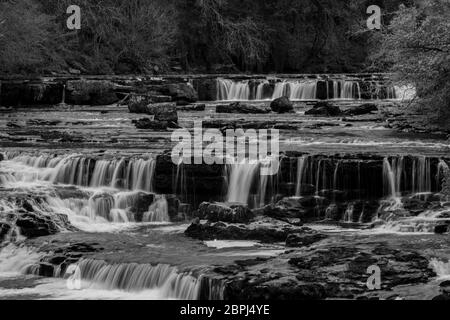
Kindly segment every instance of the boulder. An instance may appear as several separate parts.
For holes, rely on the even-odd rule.
[[[159,89],[164,95],[171,96],[173,100],[177,102],[180,105],[192,103],[198,101],[198,96],[195,90],[190,84],[186,83],[177,83],[164,85]]]
[[[142,100],[138,102],[131,101],[129,105],[129,110],[131,113],[152,115],[155,121],[159,121],[178,124],[178,120],[177,107],[175,103],[163,103],[147,104],[146,100]]]
[[[119,99],[115,91],[115,85],[111,81],[103,80],[68,80],[66,87],[66,103],[76,105],[108,105],[113,104],[119,101]]]
[[[58,233],[59,229],[57,225],[50,217],[44,216],[29,212],[23,213],[17,218],[16,225],[20,229],[20,234],[28,238],[33,238],[50,235]]]
[[[293,104],[287,97],[281,97],[272,101],[270,106],[271,110],[277,113],[289,113],[294,111]]]
[[[449,232],[450,227],[448,226],[450,225],[444,224],[440,224],[442,225],[437,225],[434,229],[434,233],[437,234],[444,234],[448,232]]]
[[[216,108],[216,112],[219,113],[229,113],[252,114],[265,114],[270,113],[272,109],[269,107],[263,104],[254,105],[242,103],[240,102],[236,102],[228,105],[218,105]]]
[[[343,112],[344,115],[352,116],[359,115],[370,114],[370,113],[378,111],[378,108],[376,104],[371,103],[368,103],[360,105],[356,106],[353,106]]]
[[[142,192],[140,192],[133,196],[133,202],[132,200],[133,205],[129,210],[134,214],[134,218],[136,222],[142,222],[144,214],[149,211],[149,208],[153,203],[155,199],[155,195]]]
[[[222,203],[205,203],[207,202],[201,204],[198,211],[201,218],[206,219],[212,222],[216,222],[239,223],[246,223],[253,219],[253,213],[247,206],[243,205],[229,205]]]
[[[313,108],[305,112],[305,115],[324,116],[338,116],[342,114],[342,113],[339,107],[331,104],[328,102],[319,102],[315,104]]]
[[[193,81],[194,87],[198,93],[199,100],[202,101],[215,101],[217,98],[217,81],[214,77],[213,79],[194,79]]]

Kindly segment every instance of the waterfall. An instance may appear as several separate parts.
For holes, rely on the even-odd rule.
[[[383,161],[383,177],[385,188],[385,189],[392,200],[393,199],[398,198],[399,192],[400,191],[398,188],[399,183],[398,178],[398,173],[394,172],[393,166],[392,166],[387,157]]]
[[[188,273],[180,273],[177,268],[168,265],[160,264],[153,266],[149,264],[138,264],[134,263],[126,264],[109,264],[104,261],[86,259],[79,262],[78,266],[81,271],[82,280],[91,282],[91,286],[109,290],[122,290],[130,292],[136,292],[148,290],[157,290],[160,295],[164,298],[169,299],[194,300],[198,299],[201,293],[201,280]]]
[[[264,80],[258,84],[256,94],[256,100],[263,100],[267,98],[270,98],[265,96],[265,92],[264,90],[267,85],[269,85],[269,81],[265,80]]]
[[[229,180],[228,187],[227,202],[234,203],[248,204],[251,188],[253,184],[254,180],[258,175],[260,168],[259,162],[252,162],[248,163],[235,164],[229,165]]]
[[[250,100],[250,89],[248,81],[235,81],[227,79],[217,79],[217,100],[221,101],[224,100],[232,100],[230,101],[239,100]]]
[[[170,222],[170,218],[168,212],[168,204],[165,196],[161,195],[157,195],[155,200],[153,204],[149,207],[148,211],[144,214],[143,222]]]
[[[351,203],[350,204],[349,203],[345,212],[343,222],[348,223],[353,223],[354,215],[354,205],[355,204]]]
[[[0,250],[0,273],[5,274],[19,274],[23,273],[27,270],[28,266],[36,263],[42,258],[43,254],[38,252],[37,251],[23,246],[19,247],[12,244],[9,244]]]
[[[424,157],[420,157],[413,160],[412,175],[412,193],[422,193],[431,192],[431,164],[430,159]]]
[[[442,182],[442,192],[445,197],[449,202],[450,200],[450,169],[448,165],[444,160],[440,160],[439,164],[438,165],[438,169],[437,173],[438,177],[437,178],[438,182]]]
[[[272,98],[272,100],[285,96],[292,100],[315,100],[317,97],[317,80],[311,81],[291,81],[286,80],[286,81],[279,82],[275,84],[275,89]]]
[[[36,157],[28,155],[21,155],[8,160],[38,169],[44,169],[39,174],[31,176],[29,174],[24,180],[20,172],[18,172],[19,180],[31,181],[40,179],[51,182],[55,184],[59,183],[84,187],[109,187],[130,190],[139,190],[148,192],[152,192],[153,177],[156,163],[154,159],[138,159],[134,158],[128,159],[123,158],[119,160],[114,159],[108,160],[97,160],[79,155],[76,154],[63,157],[59,156],[42,156]]]
[[[45,194],[35,198],[31,197],[27,200],[34,210],[40,214],[55,217],[60,214],[65,214],[74,225],[83,230],[97,230],[97,224],[111,222],[116,223],[145,222],[169,222],[168,205],[164,196],[153,195],[153,178],[156,162],[153,158],[128,158],[97,160],[77,154],[66,156],[43,155],[35,156],[28,154],[10,154],[7,161],[1,162],[0,179],[2,184],[33,194],[33,185],[46,186]],[[1,201],[0,210],[19,209],[14,196],[10,200]],[[64,196],[58,195],[61,189]],[[65,190],[69,191],[66,196]]]
[[[303,179],[307,157],[303,156],[297,159],[297,171],[296,190],[296,197],[300,197],[301,195],[301,191]]]
[[[430,262],[430,266],[433,268],[436,273],[439,279],[448,279],[450,276],[450,261],[445,262],[435,258],[432,258]]]

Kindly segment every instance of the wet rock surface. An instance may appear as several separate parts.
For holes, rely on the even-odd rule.
[[[229,113],[252,114],[265,114],[270,113],[272,109],[264,104],[255,105],[251,104],[247,104],[239,102],[235,102],[228,105],[217,105],[216,108],[216,112],[219,113]]]
[[[319,102],[315,104],[313,108],[305,112],[306,115],[321,116],[338,116],[342,115],[342,111],[339,107],[328,102]]]
[[[275,100],[271,102],[270,107],[272,110],[273,111],[277,113],[290,113],[294,111],[293,103],[286,97],[280,97],[282,98],[275,99]]]
[[[194,221],[186,231],[185,234],[190,237],[201,240],[255,240],[267,243],[281,242],[285,242],[291,234],[300,234],[298,238],[303,237],[304,241],[312,243],[322,240],[325,237],[317,237],[315,232],[307,228],[297,227],[285,222],[268,218],[259,217],[252,222],[245,224],[236,224],[220,222],[215,223],[210,221],[204,222],[199,221]],[[292,237],[291,245],[295,243]],[[300,243],[300,239],[296,243]]]

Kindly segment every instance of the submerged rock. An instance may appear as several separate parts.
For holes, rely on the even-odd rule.
[[[324,116],[338,116],[342,114],[342,113],[339,107],[331,104],[328,102],[322,102],[322,101],[316,103],[313,108],[305,112],[305,115]]]
[[[169,122],[165,121],[160,121],[152,120],[148,118],[144,118],[137,120],[133,120],[132,122],[136,127],[137,129],[152,130],[156,130],[163,131],[172,126],[173,128],[174,124],[170,125],[169,126]]]
[[[255,105],[247,104],[239,102],[235,102],[228,105],[218,105],[216,108],[216,112],[219,113],[229,113],[252,114],[265,114],[270,113],[272,109],[269,107],[263,104]]]
[[[287,97],[283,97],[273,100],[270,106],[272,110],[273,111],[277,113],[289,113],[294,111],[293,104]]]
[[[360,115],[369,114],[373,112],[378,111],[378,107],[376,104],[372,103],[368,103],[360,105],[357,106],[353,106],[343,112],[343,114],[351,116]]]

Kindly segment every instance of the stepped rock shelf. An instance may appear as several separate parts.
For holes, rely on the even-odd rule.
[[[56,77],[32,79],[2,79],[0,123],[0,296],[6,298],[130,299],[381,299],[449,299],[450,286],[443,280],[450,275],[449,231],[450,227],[450,145],[447,132],[438,132],[428,126],[421,126],[421,115],[411,113],[393,93],[387,75],[280,75],[274,76],[206,75],[202,76],[130,77]],[[192,130],[194,121],[202,121],[203,128],[232,129],[280,129],[280,170],[273,176],[261,175],[261,163],[198,165],[174,164],[170,156],[172,131],[178,127]],[[375,265],[381,269],[381,290],[371,291],[366,285],[368,268]],[[79,269],[83,290],[68,290],[65,278],[74,266]],[[364,96],[364,83],[373,84],[381,95]],[[279,108],[276,91],[281,92],[285,107]]]

